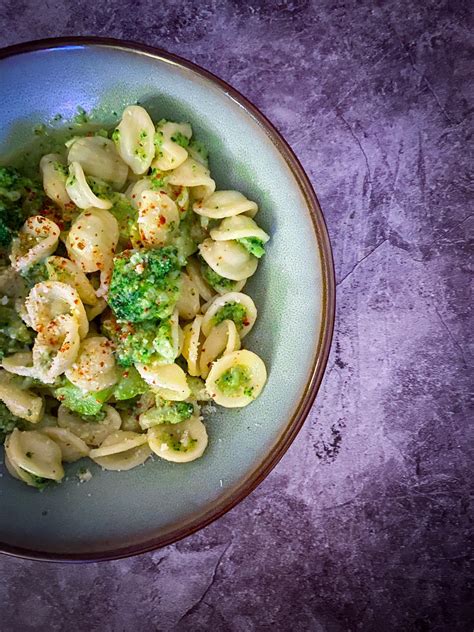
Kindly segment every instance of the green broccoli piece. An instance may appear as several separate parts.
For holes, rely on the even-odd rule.
[[[201,256],[199,256],[201,273],[206,283],[216,291],[220,293],[224,293],[234,291],[238,283],[238,282],[225,278],[221,276],[212,269],[205,261]]]
[[[36,214],[40,211],[44,204],[45,196],[41,184],[30,179],[22,175],[17,169],[10,167],[0,167],[0,247],[7,248],[12,240],[28,216]]]
[[[130,400],[146,392],[149,388],[138,372],[133,366],[123,371],[123,372],[118,383],[115,387],[114,393],[113,393],[116,400]]]
[[[108,200],[112,199],[113,193],[113,189],[104,181],[94,177],[90,176],[86,178],[86,179],[92,191],[99,199]]]
[[[238,330],[241,330],[244,325],[247,324],[247,312],[244,306],[236,302],[229,302],[217,311],[213,319],[214,324],[217,325],[226,320],[233,320]]]
[[[179,297],[180,283],[180,265],[176,248],[166,247],[158,249],[143,251],[128,250],[123,252],[114,259],[114,265],[108,298],[110,305],[118,320],[128,321],[133,323],[166,318],[170,316]]]
[[[251,396],[254,389],[250,386],[251,382],[251,377],[248,369],[245,366],[237,365],[228,369],[220,376],[216,382],[219,389],[224,395],[231,396],[239,396],[242,392],[246,395]]]
[[[23,322],[12,307],[0,305],[0,359],[4,357],[20,351],[24,351],[27,345],[33,343],[33,337],[32,333]]]
[[[118,364],[123,367],[130,367],[137,363],[147,364],[153,361],[168,364],[174,362],[176,352],[173,344],[171,326],[169,319],[161,321],[146,321],[142,323],[128,323],[118,322],[113,316],[102,322],[102,332],[116,344],[115,354]]]
[[[251,254],[260,259],[265,253],[264,243],[261,239],[254,237],[248,237],[246,238],[237,239],[236,241],[240,244]]]
[[[171,135],[171,140],[179,145],[184,148],[188,147],[190,140],[188,137],[181,133],[182,132],[177,131],[172,137]]]
[[[204,380],[200,377],[187,375],[187,380],[188,386],[191,391],[191,395],[190,399],[194,399],[198,401],[208,401],[211,399],[208,392],[207,392]],[[185,366],[185,371],[187,368]]]
[[[110,198],[113,205],[108,211],[113,214],[117,221],[119,226],[119,234],[121,242],[126,246],[130,248],[130,242],[135,243],[140,239],[137,223],[138,216],[138,212],[127,197],[121,193],[113,193]]]
[[[3,444],[5,437],[9,434],[16,428],[23,430],[25,426],[25,421],[14,415],[13,415],[4,403],[0,401],[0,443]]]
[[[48,280],[49,276],[48,268],[44,262],[39,262],[21,271],[21,275],[24,280],[26,285],[28,289],[32,289],[36,284]]]
[[[105,414],[103,410],[103,406],[107,400],[111,397],[114,391],[114,387],[110,387],[101,391],[85,393],[65,378],[63,382],[58,388],[54,389],[54,396],[68,408],[88,421],[99,421],[104,418]]]
[[[176,424],[190,419],[194,411],[194,407],[192,403],[187,402],[169,401],[157,396],[155,406],[144,413],[140,417],[140,424],[143,430],[159,424]]]
[[[41,491],[50,486],[56,482],[51,479],[48,479],[37,476],[29,472],[27,472],[27,474],[33,484],[34,487]]]

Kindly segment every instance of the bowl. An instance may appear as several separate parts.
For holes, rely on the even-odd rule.
[[[255,300],[260,315],[245,345],[263,357],[270,375],[262,395],[246,409],[221,409],[206,418],[210,441],[203,458],[182,466],[157,459],[133,470],[120,473],[103,471],[88,461],[93,477],[82,484],[76,476],[82,462],[68,466],[66,482],[41,493],[6,475],[3,464],[0,482],[0,550],[9,554],[46,560],[93,560],[114,559],[147,551],[175,542],[210,523],[236,505],[264,479],[292,443],[310,409],[323,376],[331,343],[335,300],[335,284],[331,250],[324,219],[314,191],[295,155],[271,123],[243,95],[208,71],[164,51],[133,43],[97,38],[62,38],[25,43],[0,50],[0,83],[2,91],[0,158],[31,143],[33,127],[45,122],[60,127],[73,119],[79,106],[109,126],[119,119],[124,106],[140,101],[156,120],[163,118],[191,121],[195,135],[209,147],[211,172],[220,189],[237,189],[260,205],[259,222],[272,238],[266,255],[246,290]]]

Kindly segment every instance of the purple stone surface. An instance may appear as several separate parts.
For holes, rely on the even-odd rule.
[[[468,256],[472,248],[472,172],[467,149],[472,135],[469,62],[470,3],[459,0],[274,2],[129,0],[63,3],[3,0],[0,15],[0,43],[4,45],[49,36],[92,34],[130,39],[165,48],[200,64],[233,84],[273,121],[296,151],[317,190],[332,236],[338,283],[337,321],[332,352],[318,400],[296,442],[266,481],[232,512],[199,533],[167,549],[123,561],[85,565],[45,564],[0,557],[0,627],[3,631],[30,630],[155,630],[247,632],[265,630],[334,632],[347,631],[466,631],[474,629],[469,577],[469,401],[469,368],[473,361]]]

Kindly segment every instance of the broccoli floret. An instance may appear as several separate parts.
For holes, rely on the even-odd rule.
[[[237,239],[236,241],[240,244],[251,254],[260,259],[265,253],[264,243],[261,239],[254,237],[248,237],[246,238]]]
[[[130,400],[135,397],[144,393],[149,389],[145,381],[141,377],[138,372],[134,367],[130,367],[123,372],[118,383],[115,387],[114,396],[116,400]]]
[[[113,193],[113,189],[107,183],[100,179],[90,176],[86,178],[86,179],[92,191],[99,199],[108,200],[112,199]]]
[[[194,407],[192,403],[187,402],[169,401],[157,396],[155,406],[141,415],[140,422],[142,429],[146,429],[159,424],[176,424],[190,419],[194,411]]]
[[[42,491],[56,482],[55,480],[40,477],[33,474],[29,472],[27,472],[29,478],[33,484],[33,486],[37,488],[40,491]]]
[[[147,364],[152,361],[167,364],[174,362],[176,352],[173,344],[171,326],[169,319],[161,321],[146,321],[142,323],[122,323],[112,317],[102,322],[102,332],[116,344],[115,356],[119,365],[125,367],[130,367],[137,363]]]
[[[226,320],[233,320],[238,330],[242,329],[243,325],[247,324],[247,312],[244,306],[236,302],[229,302],[217,311],[213,319],[214,324],[217,325]]]
[[[0,308],[0,359],[4,357],[20,351],[24,351],[26,346],[34,341],[32,333],[26,326],[13,308],[1,305]]]
[[[251,384],[251,377],[248,369],[245,366],[237,365],[228,369],[220,376],[216,382],[219,389],[224,395],[231,396],[235,396],[239,395],[243,392],[246,396],[251,396],[253,391]]]
[[[178,130],[172,137],[171,135],[171,140],[179,145],[184,148],[188,147],[190,140],[190,139],[180,132]]]
[[[166,247],[158,249],[145,251],[128,250],[123,252],[114,259],[114,267],[108,296],[109,304],[119,320],[128,321],[133,323],[166,318],[170,316],[179,297],[180,281],[180,265],[175,248]]]
[[[23,176],[18,170],[11,167],[0,167],[0,246],[6,248],[18,231],[28,216],[35,214],[42,208],[45,198],[41,184]]]
[[[210,287],[220,293],[224,293],[234,291],[238,283],[238,282],[225,278],[221,276],[212,269],[204,260],[201,256],[199,256],[201,273],[204,279]]]
[[[107,388],[101,391],[85,393],[65,378],[63,384],[54,390],[54,396],[69,409],[89,421],[99,421],[104,418],[103,404],[113,395],[114,387]]]
[[[0,401],[0,444],[4,442],[6,436],[9,434],[16,428],[23,430],[25,426],[25,421],[14,415],[13,415],[4,403]]]

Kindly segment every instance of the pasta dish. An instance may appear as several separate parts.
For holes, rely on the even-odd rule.
[[[155,124],[142,106],[133,104],[125,109],[115,130],[97,130],[70,137],[57,153],[43,155],[34,174],[9,166],[0,167],[0,439],[4,445],[7,472],[29,486],[41,489],[64,479],[64,464],[88,457],[105,470],[122,471],[141,465],[153,454],[170,462],[185,463],[201,457],[208,445],[208,436],[201,412],[211,412],[214,404],[230,408],[248,406],[261,392],[268,376],[262,358],[241,346],[257,320],[257,309],[251,297],[243,292],[247,280],[255,273],[270,236],[256,224],[257,204],[235,190],[218,190],[211,176],[205,146],[194,138],[190,124],[161,120]]]

